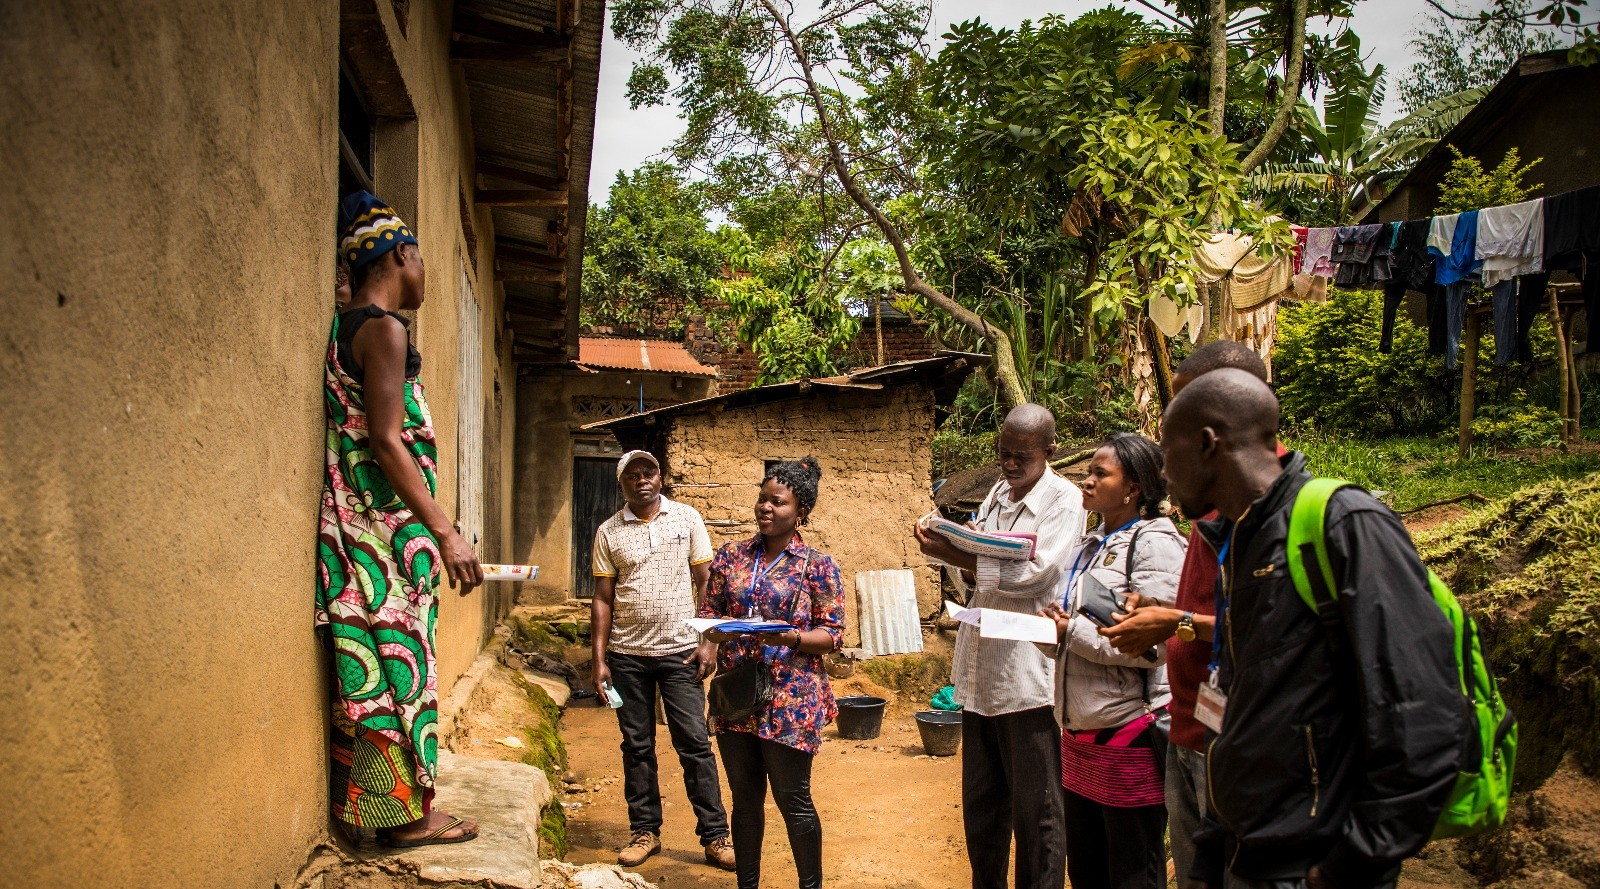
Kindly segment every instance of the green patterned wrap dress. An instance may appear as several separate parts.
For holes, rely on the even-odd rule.
[[[376,828],[395,827],[424,818],[432,799],[437,757],[437,693],[434,642],[440,559],[437,543],[393,489],[371,451],[361,385],[340,366],[337,346],[340,318],[335,316],[325,367],[326,442],[324,487],[320,513],[316,626],[332,654],[333,708],[330,802],[335,817],[353,825]],[[401,435],[431,493],[436,489],[436,446],[422,385],[410,377],[405,382],[405,413]]]

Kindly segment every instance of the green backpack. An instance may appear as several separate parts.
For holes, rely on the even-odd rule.
[[[1483,653],[1476,625],[1444,582],[1431,569],[1427,572],[1433,598],[1452,626],[1461,691],[1471,701],[1476,724],[1475,742],[1466,754],[1461,772],[1431,837],[1436,840],[1482,833],[1499,827],[1505,819],[1511,787],[1518,733],[1515,717],[1503,701]],[[1300,490],[1293,505],[1287,544],[1288,565],[1297,593],[1316,614],[1335,640],[1341,620],[1336,600],[1338,589],[1327,551],[1325,531],[1326,508],[1334,492],[1351,484],[1330,478],[1314,478]]]

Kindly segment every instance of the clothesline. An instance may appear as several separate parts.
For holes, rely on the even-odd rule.
[[[1586,315],[1595,319],[1600,308],[1600,185],[1543,198],[1409,221],[1333,227],[1291,226],[1296,244],[1289,254],[1268,259],[1258,254],[1250,237],[1224,231],[1208,236],[1196,250],[1195,265],[1198,281],[1222,284],[1224,313],[1219,325],[1223,337],[1248,343],[1270,364],[1277,301],[1290,295],[1302,300],[1324,299],[1328,285],[1350,289],[1381,288],[1384,292],[1380,351],[1390,351],[1397,312],[1408,290],[1423,293],[1427,300],[1430,354],[1441,355],[1454,370],[1473,285],[1488,289],[1493,307],[1497,365],[1532,358],[1527,333],[1541,311],[1551,271],[1571,271],[1581,279]],[[1208,322],[1203,304],[1181,307],[1168,295],[1151,298],[1149,314],[1163,333],[1174,337],[1187,325],[1195,342]]]

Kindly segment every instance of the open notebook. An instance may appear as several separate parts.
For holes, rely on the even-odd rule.
[[[1035,534],[979,531],[945,519],[932,511],[919,521],[923,528],[946,538],[953,545],[966,552],[993,558],[1011,560],[1026,560],[1032,557],[1036,541]]]

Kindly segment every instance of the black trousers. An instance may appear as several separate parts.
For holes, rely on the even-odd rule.
[[[1049,706],[997,716],[983,716],[969,711],[962,715],[962,805],[965,834],[974,889],[1005,889],[1012,839],[1016,837],[1016,889],[1064,889],[1066,846],[1061,783],[1060,732]]]
[[[655,698],[661,696],[672,743],[682,765],[687,795],[697,818],[697,833],[704,844],[728,835],[729,829],[722,801],[716,761],[708,735],[704,689],[696,680],[696,666],[684,662],[691,651],[660,657],[640,657],[611,652],[606,657],[612,684],[624,702],[616,712],[622,739],[624,786],[631,832],[648,831],[659,835],[663,823],[656,748]]]
[[[766,793],[770,783],[775,804],[783,817],[798,875],[799,889],[820,889],[822,885],[822,827],[811,796],[810,781],[814,755],[744,732],[725,732],[716,736],[732,799],[732,839],[736,860],[737,889],[759,889],[762,847],[764,838]]]
[[[1104,805],[1063,788],[1067,851],[1067,871],[1073,889],[1163,889],[1167,885],[1165,842],[1167,815],[1165,805],[1119,808]]]

